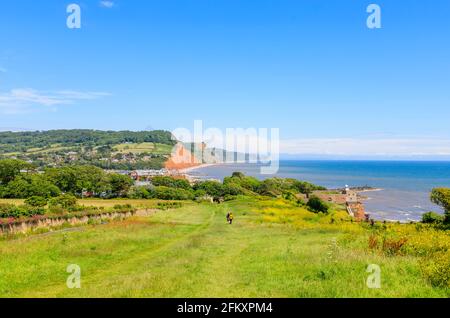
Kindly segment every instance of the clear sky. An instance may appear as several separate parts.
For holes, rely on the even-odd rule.
[[[201,119],[206,127],[280,128],[284,152],[297,153],[399,154],[450,155],[450,0],[377,1],[341,0],[119,0],[111,1],[5,0],[0,5],[0,130],[78,128],[129,130],[192,128],[194,119]],[[368,29],[366,8],[371,2],[381,6],[382,29]],[[68,29],[66,8],[72,2],[81,6],[81,29]]]

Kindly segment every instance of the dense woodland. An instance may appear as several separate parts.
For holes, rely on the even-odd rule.
[[[136,132],[128,131],[109,131],[87,130],[52,130],[50,131],[37,131],[15,132],[0,132],[0,153],[24,152],[32,148],[43,148],[48,147],[54,144],[61,144],[65,146],[89,145],[93,147],[98,146],[104,146],[130,142],[131,143],[151,142],[172,145],[176,143],[170,132],[161,130]]]

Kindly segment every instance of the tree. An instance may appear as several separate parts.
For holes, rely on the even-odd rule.
[[[432,190],[430,197],[431,201],[436,204],[442,207],[445,211],[445,216],[444,223],[449,224],[450,222],[450,188],[436,188]]]
[[[85,191],[96,193],[101,193],[110,190],[110,186],[108,183],[107,174],[100,168],[94,166],[86,165],[84,166],[70,166],[58,168],[50,168],[45,171],[45,177],[59,188],[62,192],[69,193],[79,196]]]
[[[215,198],[219,198],[223,196],[224,194],[224,190],[223,186],[220,182],[216,181],[202,181],[204,182],[199,182],[194,185],[194,190],[203,190],[209,195],[214,197]]]
[[[147,188],[142,186],[138,186],[140,187],[132,187],[128,193],[128,197],[132,199],[147,199],[151,198],[151,195]]]
[[[233,172],[232,177],[232,178],[236,178],[243,179],[245,177],[244,173],[240,172]]]
[[[175,178],[168,176],[156,176],[151,179],[152,184],[155,186],[163,186],[175,188],[179,188],[187,190],[191,190],[192,188],[188,180],[179,178]]]
[[[307,205],[310,209],[312,211],[316,213],[322,212],[323,213],[328,213],[328,205],[319,198],[316,196],[311,196],[307,204]]]
[[[306,195],[308,198],[312,192],[316,190],[326,190],[326,188],[319,186],[313,184],[308,182],[303,181],[293,180],[293,187],[299,192]]]
[[[194,199],[194,195],[193,191],[190,191],[179,188],[173,188],[162,186],[157,186],[159,187],[155,187],[152,191],[155,198],[165,200],[190,200]]]
[[[115,174],[111,174],[108,179],[111,189],[113,196],[120,197],[125,196],[133,185],[133,179],[126,175]]]
[[[429,224],[438,224],[443,222],[444,220],[444,216],[441,215],[434,212],[428,212],[422,215],[422,223]]]
[[[3,159],[5,160],[0,160],[0,184],[6,185],[10,182],[15,179],[15,177],[19,175],[21,170],[26,169],[30,169],[32,166],[26,162],[20,160],[12,159]]]
[[[53,184],[49,181],[45,179],[46,178],[41,175],[34,174],[36,175],[19,175],[4,188],[2,193],[3,197],[10,198],[27,198],[33,196],[39,196],[47,198],[58,196],[61,192],[58,187]]]

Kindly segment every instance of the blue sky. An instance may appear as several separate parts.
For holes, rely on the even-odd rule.
[[[331,154],[450,155],[450,0],[377,1],[341,0],[119,0],[111,1],[11,0],[0,3],[0,126],[1,130],[18,129],[93,128],[98,129],[129,130],[191,128],[195,119],[201,119],[206,127],[255,127],[280,128],[285,152]],[[366,28],[366,8],[372,2],[382,7],[382,28],[374,30]],[[66,27],[66,6],[71,3],[80,4],[82,29],[72,30]]]

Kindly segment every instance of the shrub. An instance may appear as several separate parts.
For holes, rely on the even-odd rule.
[[[323,201],[319,198],[315,196],[312,196],[309,200],[307,204],[307,206],[312,212],[319,213],[323,213],[327,214],[329,209],[328,205]]]
[[[242,189],[245,189],[250,191],[255,192],[260,188],[261,182],[257,179],[253,177],[248,177],[243,174],[244,173],[238,172],[234,172],[231,177],[228,177],[224,178],[223,184],[226,185],[233,185],[238,187]]]
[[[33,207],[42,207],[46,206],[48,202],[46,198],[38,196],[33,196],[31,197],[30,197],[25,200],[25,204],[26,204]]]
[[[223,185],[222,189],[223,191],[222,195],[235,195],[233,196],[244,194],[244,190],[239,186],[234,184],[226,184],[228,185]]]
[[[290,201],[297,201],[297,198],[295,194],[290,191],[285,191],[284,193],[283,191],[282,197],[287,200]]]
[[[157,209],[162,210],[166,210],[170,209],[181,208],[182,207],[182,203],[178,202],[159,202],[157,205]]]
[[[132,187],[129,192],[128,195],[129,198],[134,199],[147,199],[151,198],[151,194],[146,187],[142,186],[138,186],[140,187]]]
[[[27,205],[22,205],[18,206],[10,204],[0,204],[0,218],[14,218],[29,217],[37,215],[42,215],[46,212],[43,208],[39,207],[34,207]]]
[[[444,220],[444,216],[441,215],[434,212],[428,212],[422,215],[422,223],[429,224],[439,224],[443,222]]]
[[[223,185],[219,182],[215,181],[202,181],[204,182],[199,182],[194,185],[194,190],[202,190],[206,192],[206,194],[207,194],[216,198],[222,197],[225,194]]]
[[[384,238],[382,246],[383,251],[386,255],[391,256],[399,255],[401,252],[402,247],[405,245],[408,240],[407,238]]]
[[[191,186],[188,180],[185,179],[175,178],[168,176],[156,176],[151,179],[153,185],[156,186],[163,186],[173,188],[178,188],[186,190],[190,190]]]
[[[224,201],[232,201],[238,198],[237,197],[236,195],[228,195],[228,194],[224,196]]]
[[[125,205],[116,204],[115,206],[114,204],[113,210],[116,212],[127,212],[132,211],[135,209],[129,204],[123,204]]]
[[[171,188],[163,186],[158,186],[160,187],[155,187],[152,192],[153,197],[158,199],[167,200],[190,200],[194,199],[194,194],[193,192],[178,188]]]
[[[423,276],[435,287],[450,288],[450,252],[446,253],[441,253],[437,254],[421,263],[421,268]]]
[[[194,195],[196,198],[200,198],[205,197],[208,195],[207,192],[201,189],[197,190],[194,193]]]
[[[371,235],[369,238],[369,249],[370,249],[374,250],[378,248],[378,237],[375,235]]]
[[[60,207],[63,209],[68,209],[73,208],[77,205],[77,200],[75,196],[70,194],[64,194],[50,200],[49,203],[50,207]]]

